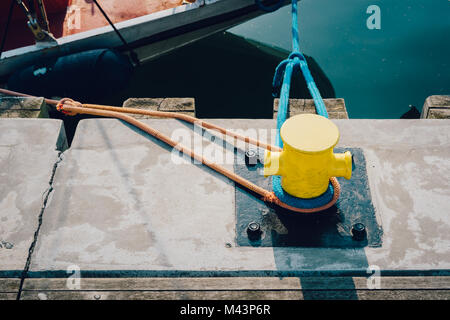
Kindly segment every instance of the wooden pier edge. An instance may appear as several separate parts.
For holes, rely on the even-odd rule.
[[[192,116],[196,116],[195,105],[195,98],[129,98],[123,103],[123,107],[135,108],[153,111],[173,112],[186,114]],[[141,119],[160,118],[146,115],[133,114],[132,116],[137,119]]]
[[[48,105],[44,101],[44,97],[17,97],[7,96],[0,94],[0,118],[49,118],[49,110]]]
[[[345,100],[341,98],[332,98],[328,99],[323,99],[330,119],[349,119],[345,104]],[[314,99],[289,99],[289,117],[299,114],[311,113],[315,114],[316,112],[314,103]],[[276,119],[278,112],[279,99],[274,99],[274,103],[273,107],[274,111],[273,114],[273,118]]]
[[[330,299],[357,300],[370,300],[379,299],[400,300],[417,299],[421,300],[450,299],[450,276],[428,276],[420,277],[414,276],[392,277],[383,276],[380,280],[380,289],[368,289],[368,278],[364,277],[288,277],[284,278],[272,277],[235,277],[213,278],[80,278],[80,290],[68,289],[68,278],[48,278],[26,279],[24,283],[21,299],[28,300],[68,300],[72,299],[93,300],[116,300],[141,299],[150,300],[181,299],[185,300],[198,299],[226,300],[230,299],[243,300],[304,300],[313,299],[326,300]],[[17,292],[12,292],[10,287],[8,293],[0,294],[0,299],[14,299]],[[0,286],[0,291],[5,290],[5,286]]]
[[[428,119],[450,119],[450,95],[433,95],[428,97],[425,101],[421,114],[421,118]]]

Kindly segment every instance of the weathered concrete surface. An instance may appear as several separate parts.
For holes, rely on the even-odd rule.
[[[123,107],[142,109],[147,110],[154,111],[175,112],[195,116],[195,102],[194,98],[129,98],[123,103]],[[159,118],[146,115],[130,114],[132,116],[138,119],[144,119]]]
[[[348,115],[345,104],[345,100],[341,98],[331,98],[329,99],[323,99],[326,108],[330,119],[348,119]],[[316,113],[314,101],[313,99],[289,99],[289,117],[299,114],[308,113]],[[278,111],[279,99],[274,99],[274,109],[273,118],[276,119]]]
[[[450,95],[434,95],[427,98],[422,109],[421,118],[436,119],[450,119]]]
[[[43,119],[0,119],[0,276],[17,276],[24,268],[28,254],[28,250],[32,242],[34,233],[38,225],[38,218],[41,208],[45,191],[49,188],[49,184],[54,164],[57,160],[59,151],[67,147],[62,121]]]
[[[44,101],[44,98],[40,97],[20,97],[2,96],[0,93],[0,118],[49,118],[48,107]]]
[[[365,152],[373,201],[384,231],[383,246],[379,248],[350,249],[312,248],[254,248],[235,247],[234,184],[207,168],[191,164],[175,164],[167,147],[117,120],[101,119],[80,121],[71,149],[66,151],[55,177],[53,198],[47,207],[36,251],[32,261],[31,271],[65,271],[69,266],[76,265],[85,271],[135,271],[140,274],[189,275],[205,272],[210,273],[252,274],[329,272],[333,274],[365,273],[368,265],[378,265],[382,270],[397,272],[450,270],[450,142],[450,121],[424,120],[334,120],[341,132],[341,147],[361,147]],[[211,120],[228,128],[275,128],[275,120]],[[191,135],[191,127],[174,120],[144,120],[151,126],[170,136],[178,129],[184,128]],[[205,142],[203,151],[207,154],[212,150]]]

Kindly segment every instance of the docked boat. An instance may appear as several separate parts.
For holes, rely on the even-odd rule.
[[[0,77],[4,77],[15,71],[38,62],[96,49],[111,48],[131,56],[135,63],[143,62],[214,33],[224,30],[266,12],[261,9],[261,3],[267,8],[288,4],[290,1],[276,0],[145,0],[32,0],[24,1],[14,0],[8,1],[0,1],[0,34],[3,38],[0,63]]]

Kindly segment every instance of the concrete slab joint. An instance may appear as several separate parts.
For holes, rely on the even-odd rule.
[[[61,160],[61,153],[67,149],[67,142],[62,121],[46,119],[0,119],[0,178],[1,182],[0,189],[0,277],[23,278],[31,261],[32,253],[36,243],[45,208],[52,191],[53,178],[58,164]],[[20,291],[21,282],[14,282],[18,286],[15,290]]]

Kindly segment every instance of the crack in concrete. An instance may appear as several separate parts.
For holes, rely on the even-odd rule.
[[[44,191],[41,209],[38,218],[38,225],[33,237],[33,239],[29,249],[27,259],[23,270],[21,275],[19,287],[17,295],[16,300],[20,300],[23,289],[24,282],[28,275],[32,257],[36,246],[39,234],[40,229],[42,225],[44,212],[51,194],[53,191],[53,183],[57,168],[59,164],[63,159],[63,151],[59,151],[56,162],[54,163],[49,182],[49,187]]]
[[[166,99],[167,98],[162,98],[162,99],[159,103],[157,109],[159,112],[161,107],[161,106]]]

